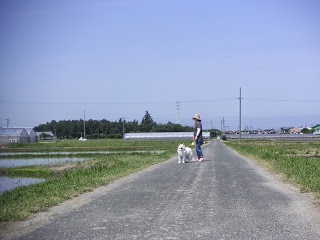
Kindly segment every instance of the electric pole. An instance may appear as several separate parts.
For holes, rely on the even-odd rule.
[[[180,124],[180,102],[176,102],[176,124]]]
[[[124,126],[125,122],[124,123],[125,119],[123,116],[122,121],[122,123],[123,127],[122,125],[123,129],[123,140],[125,140],[125,124]]]
[[[83,137],[85,140],[85,108],[84,111],[84,137]]]
[[[7,128],[9,128],[10,119],[5,119],[7,122]]]
[[[239,100],[239,141],[241,141],[241,99],[242,101],[241,92],[241,86],[240,88],[240,97],[238,98]]]
[[[225,130],[225,121],[223,116],[223,119],[221,121],[221,139],[223,137]]]

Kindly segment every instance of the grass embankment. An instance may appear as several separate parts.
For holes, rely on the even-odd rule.
[[[174,156],[176,150],[177,142],[173,141],[163,142],[151,142],[153,141],[139,142],[109,141],[89,141],[85,142],[75,142],[57,143],[12,145],[6,152],[14,151],[55,151],[59,148],[61,152],[66,148],[73,151],[83,151],[83,149],[97,151],[116,149],[127,150],[152,150],[156,151],[160,149],[166,150],[158,155],[150,152],[140,153],[118,153],[106,155],[100,154],[94,155],[90,154],[90,160],[85,162],[74,164],[73,168],[58,172],[47,166],[39,167],[17,168],[9,172],[12,173],[27,174],[47,177],[48,181],[42,183],[18,188],[0,195],[0,221],[10,221],[23,220],[34,213],[43,211],[64,201],[72,198],[82,193],[90,191],[97,187],[103,186],[114,180],[152,165],[168,159]],[[2,172],[6,171],[2,168]]]
[[[282,174],[287,178],[300,186],[301,191],[306,192],[315,192],[319,198],[320,194],[320,142],[287,142],[253,141],[240,141],[242,142],[230,141],[225,144],[242,154],[248,156],[268,165],[271,169],[277,173]]]

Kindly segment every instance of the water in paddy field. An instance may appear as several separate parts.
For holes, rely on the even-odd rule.
[[[10,168],[27,166],[44,165],[53,165],[67,163],[81,162],[89,159],[85,158],[34,158],[32,159],[1,159],[0,162],[0,168]],[[40,183],[45,181],[45,179],[36,178],[18,177],[11,177],[1,176],[0,179],[0,194],[3,194],[4,192],[12,190],[18,187],[32,185],[30,184],[35,184]]]
[[[45,181],[45,179],[29,178],[21,178],[16,177],[12,178],[3,176],[1,177],[0,178],[0,194],[3,194],[4,192],[12,190],[18,187],[32,185],[30,184],[35,184],[40,183]]]
[[[129,153],[145,153],[156,154],[160,154],[164,152],[164,150],[140,150],[136,151],[100,151],[80,152],[50,152],[46,153],[40,152],[4,152],[0,153],[0,156],[10,156],[29,155],[46,156],[55,155],[62,155],[60,156],[67,155],[86,154],[111,154],[124,153],[122,154]]]
[[[89,158],[82,158],[68,157],[54,158],[42,157],[47,156],[51,154],[68,155],[85,153],[86,154],[96,154],[98,153],[103,154],[126,153],[143,153],[147,152],[153,154],[160,154],[165,151],[160,150],[158,151],[137,151],[115,152],[107,152],[103,151],[99,152],[55,152],[47,153],[31,152],[9,153],[0,153],[2,157],[8,156],[13,157],[11,156],[19,157],[19,155],[36,155],[39,157],[33,158],[14,158],[0,159],[0,168],[4,169],[5,168],[25,167],[29,166],[46,165],[52,165],[74,163],[86,161],[91,159]],[[2,176],[0,179],[0,194],[2,194],[6,191],[9,191],[21,186],[26,186],[43,182],[46,179],[28,178],[14,177],[10,177]]]
[[[69,163],[80,162],[88,160],[87,158],[34,158],[30,159],[0,159],[0,168],[10,168],[27,166],[46,165],[52,165],[64,163]]]

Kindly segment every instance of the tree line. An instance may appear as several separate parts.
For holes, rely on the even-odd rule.
[[[169,122],[166,124],[157,124],[153,119],[147,110],[140,123],[136,120],[131,121],[127,121],[121,118],[117,121],[109,121],[105,119],[99,120],[93,120],[91,119],[84,122],[84,120],[63,120],[58,122],[54,120],[45,124],[41,124],[33,129],[37,132],[52,132],[57,138],[61,139],[68,138],[68,139],[84,137],[84,136],[92,139],[101,138],[122,138],[124,133],[145,132],[192,132],[194,127],[187,126],[183,126],[180,124],[176,124]],[[84,124],[85,126],[85,135],[84,132]]]

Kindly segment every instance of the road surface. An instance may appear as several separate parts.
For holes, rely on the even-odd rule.
[[[279,178],[268,173],[247,159],[239,155],[225,146],[222,142],[216,140],[203,147],[205,161],[201,163],[197,162],[178,164],[177,157],[120,180],[54,208],[48,212],[32,219],[27,223],[23,223],[8,235],[6,239],[80,240],[97,239],[101,240],[112,239],[122,240],[126,239],[199,239],[203,240],[226,239],[300,239],[320,239],[320,218],[319,211],[308,194],[302,194],[295,188],[286,183],[281,182]]]

